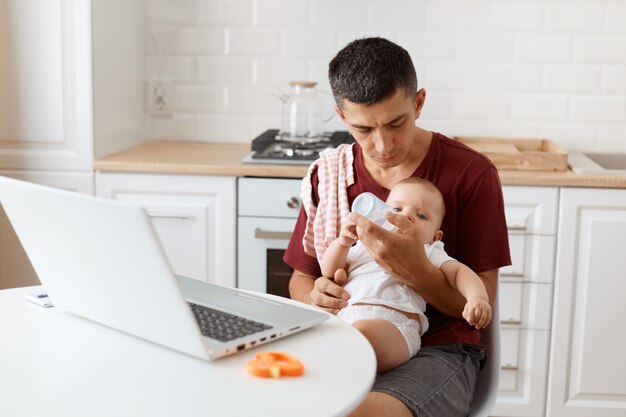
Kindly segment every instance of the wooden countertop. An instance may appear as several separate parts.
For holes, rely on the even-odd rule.
[[[112,172],[181,174],[242,176],[289,178],[303,178],[306,174],[308,167],[303,165],[244,164],[240,161],[250,153],[250,143],[216,143],[181,141],[147,141],[141,144],[98,159],[94,163],[95,171]],[[501,171],[498,172],[503,185],[561,186],[568,187],[626,188],[626,176],[603,174],[577,174],[570,171],[564,172]]]

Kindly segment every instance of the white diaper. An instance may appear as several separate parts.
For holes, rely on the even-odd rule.
[[[420,327],[420,323],[395,310],[380,306],[366,305],[350,305],[338,312],[337,316],[350,324],[360,320],[376,318],[388,320],[397,327],[406,341],[409,352],[409,359],[415,355],[421,346]]]

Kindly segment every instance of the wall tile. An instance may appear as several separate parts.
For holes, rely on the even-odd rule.
[[[626,38],[620,37],[592,36],[587,37],[578,37],[574,39],[574,63],[581,63],[605,65],[610,64],[626,64]]]
[[[414,31],[400,31],[397,38],[397,43],[407,49],[413,59],[423,58],[434,59],[451,59],[455,57],[457,44],[457,35],[452,32],[436,32]]]
[[[242,28],[240,29],[230,29],[227,31],[228,35],[228,41],[227,52],[229,55],[240,56],[276,56],[280,55],[281,49],[281,34],[279,29],[262,29]]]
[[[201,25],[236,27],[243,26],[251,26],[253,21],[253,7],[252,0],[200,0],[199,9],[199,21]]]
[[[560,124],[542,124],[540,131],[540,137],[551,140],[563,147],[569,150],[588,151],[593,149],[595,145],[595,140],[597,133],[597,128],[592,125],[565,123]]]
[[[548,31],[574,34],[593,33],[602,33],[604,28],[604,8],[602,4],[598,5],[586,4],[548,4],[546,7],[546,24]]]
[[[621,152],[626,152],[626,126],[622,125],[616,126],[600,126],[595,149],[598,151],[613,151],[617,150]]]
[[[255,84],[260,85],[266,85],[276,87],[287,87],[288,82],[294,80],[309,80],[309,67],[307,59],[266,58],[255,59],[256,77]]]
[[[605,11],[606,15],[605,19],[605,29],[606,33],[611,34],[617,34],[622,35],[626,34],[626,7],[622,6],[607,6]]]
[[[200,80],[206,85],[220,86],[221,85],[248,85],[252,84],[253,76],[253,60],[249,58],[245,57],[240,58],[236,57],[216,58],[202,57],[198,59],[199,63]]]
[[[626,100],[624,97],[602,96],[577,96],[572,98],[572,120],[576,122],[601,123],[622,123],[626,122]]]
[[[282,106],[279,100],[272,95],[274,87],[231,87],[227,89],[227,112],[230,114],[238,114],[242,115],[249,114],[280,115]]]
[[[514,55],[514,36],[509,34],[479,33],[466,33],[457,37],[457,57],[462,59],[481,60],[492,60],[496,61],[505,60],[512,60]]]
[[[323,56],[329,59],[338,52],[337,31],[325,29],[324,30],[316,29],[288,29],[282,31],[283,56],[302,57],[313,58]]]
[[[421,120],[444,119],[450,118],[452,110],[451,106],[452,98],[451,93],[427,92],[425,104],[420,117]]]
[[[527,32],[539,32],[543,30],[545,23],[545,7],[541,4],[530,4],[516,3],[492,2],[489,6],[489,22],[488,27],[493,29],[510,32],[514,31]]]
[[[491,122],[496,121],[511,120],[511,94],[500,94],[489,92],[484,92],[480,94],[467,93],[463,92],[453,94],[452,105],[453,112],[452,114],[454,119],[490,121]]]
[[[195,140],[196,136],[196,119],[194,115],[185,114],[183,115],[177,115],[170,117],[162,117],[146,116],[145,125],[145,135],[146,139],[173,140]]]
[[[197,24],[199,15],[198,10],[198,0],[182,0],[174,2],[170,0],[149,0],[145,2],[146,18],[153,24],[172,24],[184,26],[193,26]]]
[[[429,1],[427,13],[427,28],[435,30],[453,30],[458,32],[462,32],[466,30],[483,30],[486,24],[489,20],[489,2],[485,1],[456,1],[442,0],[440,1]]]
[[[172,28],[156,28],[152,30],[154,40],[157,45],[156,49],[163,55],[176,55],[215,54],[220,55],[224,53],[224,31],[220,29],[194,28],[184,28],[180,29]]]
[[[175,111],[185,113],[216,113],[223,112],[225,108],[224,88],[220,87],[213,87],[204,85],[192,84],[190,85],[180,85],[176,88],[177,95]]]
[[[548,121],[567,121],[569,109],[568,97],[563,95],[531,94],[514,94],[512,100],[512,116],[513,120],[518,120],[539,122]]]
[[[540,91],[542,83],[542,65],[536,64],[510,63],[494,63],[485,65],[484,74],[485,84],[491,89],[499,91],[522,92],[536,92]]]
[[[600,93],[601,83],[601,68],[594,66],[554,65],[546,65],[544,73],[544,89],[546,92],[581,93]]]
[[[602,78],[602,92],[609,94],[626,94],[626,67],[607,67],[603,69]]]
[[[252,139],[250,134],[251,124],[251,116],[217,115],[199,115],[197,118],[197,140],[212,142],[246,142]]]
[[[256,13],[255,26],[262,27],[308,27],[310,18],[309,7],[310,2],[307,0],[262,0],[254,2],[256,9]]]
[[[367,23],[367,4],[361,0],[343,0],[339,1],[333,0],[311,0],[310,18],[311,28],[357,28],[366,27]]]
[[[515,57],[517,61],[532,62],[571,62],[573,53],[571,36],[561,35],[546,35],[524,34],[518,34],[515,38]]]
[[[411,0],[370,0],[368,3],[369,8],[368,13],[368,27],[379,29],[392,29],[397,30],[426,28],[427,18],[427,13],[426,2],[415,1]]]
[[[146,57],[145,76],[145,80],[169,80],[187,82],[198,80],[198,65],[196,57],[159,57]]]

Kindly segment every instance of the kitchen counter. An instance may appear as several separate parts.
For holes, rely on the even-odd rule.
[[[98,159],[94,163],[94,170],[108,172],[216,175],[289,178],[300,178],[306,175],[308,167],[303,165],[245,164],[240,161],[250,153],[250,143],[218,143],[179,141],[147,141],[141,144]],[[500,170],[499,175],[503,185],[559,186],[566,187],[621,188],[626,188],[626,175],[596,173],[578,174],[571,171],[557,172],[506,171]]]

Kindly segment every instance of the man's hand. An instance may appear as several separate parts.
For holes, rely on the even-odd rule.
[[[486,327],[490,323],[492,316],[492,309],[488,301],[480,297],[473,297],[473,298],[468,299],[462,315],[469,324],[475,326],[476,329],[480,329]]]
[[[334,275],[334,280],[323,276],[316,279],[310,294],[310,304],[314,306],[335,314],[341,309],[347,306],[347,302],[345,301],[349,299],[349,293],[343,289],[342,286],[347,280],[347,275],[345,269],[338,269]]]
[[[423,242],[419,241],[417,226],[410,221],[406,216],[401,214],[387,213],[387,220],[397,227],[398,231],[387,231],[359,214],[353,212],[349,216],[350,221],[356,225],[357,236],[365,246],[375,261],[388,272],[413,286],[420,287],[415,278],[426,276],[435,269],[426,257],[423,247]]]
[[[451,287],[442,271],[434,266],[427,258],[423,247],[424,242],[419,239],[418,226],[410,221],[405,215],[389,212],[386,215],[387,220],[399,229],[394,232],[388,231],[355,212],[349,214],[350,220],[356,224],[357,235],[375,261],[388,272],[413,288],[430,304],[441,312],[452,317],[460,318],[466,301],[464,297],[455,289]]]

